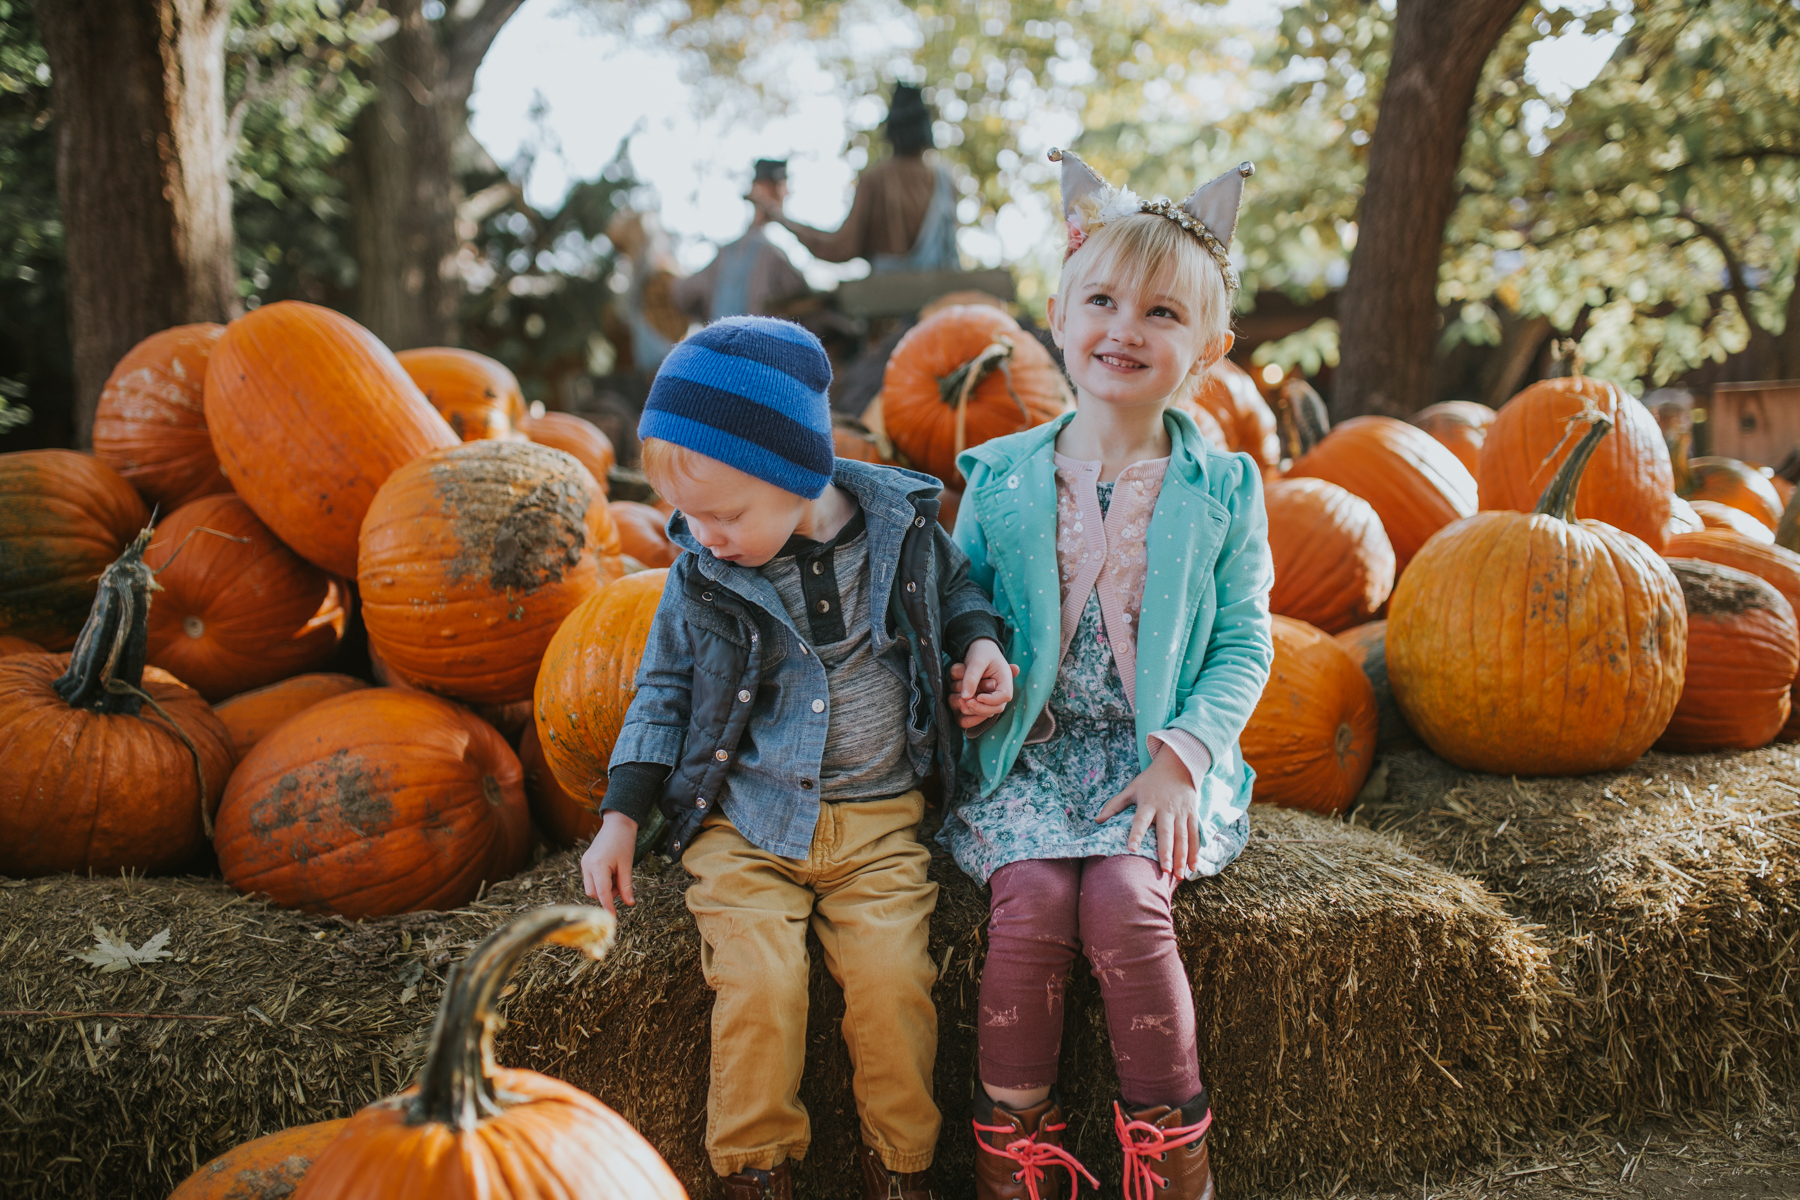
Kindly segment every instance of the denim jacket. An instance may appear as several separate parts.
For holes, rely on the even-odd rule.
[[[698,544],[679,512],[670,519],[669,536],[686,551],[670,570],[612,760],[605,804],[643,823],[649,805],[636,787],[619,787],[632,763],[670,768],[658,801],[669,822],[667,851],[678,859],[708,813],[721,806],[744,837],[773,855],[806,858],[819,813],[819,780],[830,716],[829,705],[815,712],[814,700],[829,697],[824,668],[788,615],[774,587],[757,570],[725,563]],[[911,702],[892,719],[905,722],[914,770],[923,777],[937,765],[950,786],[962,739],[946,703],[947,663],[960,660],[978,637],[1003,638],[1003,630],[988,596],[968,578],[968,561],[937,523],[939,481],[914,472],[838,459],[832,481],[859,501],[867,526],[872,645],[876,659],[910,685]]]

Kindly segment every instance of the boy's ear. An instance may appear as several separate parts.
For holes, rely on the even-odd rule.
[[[1197,375],[1209,370],[1227,355],[1235,342],[1235,335],[1227,330],[1204,348],[1191,367],[1190,374]]]
[[[1046,307],[1046,320],[1054,342],[1060,350],[1063,346],[1062,314],[1058,295],[1052,294],[1047,298]]]

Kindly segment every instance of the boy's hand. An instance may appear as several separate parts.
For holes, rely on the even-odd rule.
[[[951,665],[950,674],[953,682],[960,685],[950,696],[949,704],[959,715],[959,725],[965,729],[972,728],[1000,714],[1013,699],[1013,678],[1020,672],[1017,666],[1008,663],[999,645],[990,638],[981,638],[972,643],[963,663]]]
[[[1102,823],[1135,804],[1136,810],[1126,845],[1129,852],[1137,853],[1147,829],[1155,822],[1160,864],[1165,871],[1192,872],[1197,866],[1202,844],[1199,829],[1199,798],[1188,771],[1177,755],[1165,748],[1126,788],[1106,804],[1094,820]]]
[[[588,896],[600,902],[608,913],[616,915],[613,899],[615,892],[628,906],[635,903],[632,887],[632,873],[638,823],[617,810],[604,813],[601,829],[581,858],[584,890]]]

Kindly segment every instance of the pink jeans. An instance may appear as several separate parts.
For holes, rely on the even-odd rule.
[[[1102,991],[1123,1099],[1133,1106],[1180,1105],[1200,1093],[1193,995],[1175,940],[1169,902],[1179,878],[1136,854],[1078,859],[1025,860],[1002,867],[993,874],[989,948],[980,989],[979,1055],[981,1079],[992,1087],[1027,1090],[1052,1085],[1057,1077],[1064,1010],[1064,989],[1077,951],[1083,948]]]

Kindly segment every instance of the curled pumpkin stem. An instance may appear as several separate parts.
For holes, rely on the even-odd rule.
[[[1015,351],[1014,341],[1002,335],[970,360],[939,380],[940,399],[955,408],[955,421],[953,459],[966,449],[966,416],[968,403],[979,384],[996,369],[1001,371],[1008,394],[1017,406],[1025,426],[1031,423],[1030,412],[1012,384],[1009,362]]]
[[[1533,511],[1537,514],[1554,516],[1571,524],[1576,520],[1574,510],[1576,497],[1582,473],[1599,443],[1613,428],[1613,421],[1600,412],[1580,414],[1589,421],[1589,428],[1558,470]]]

